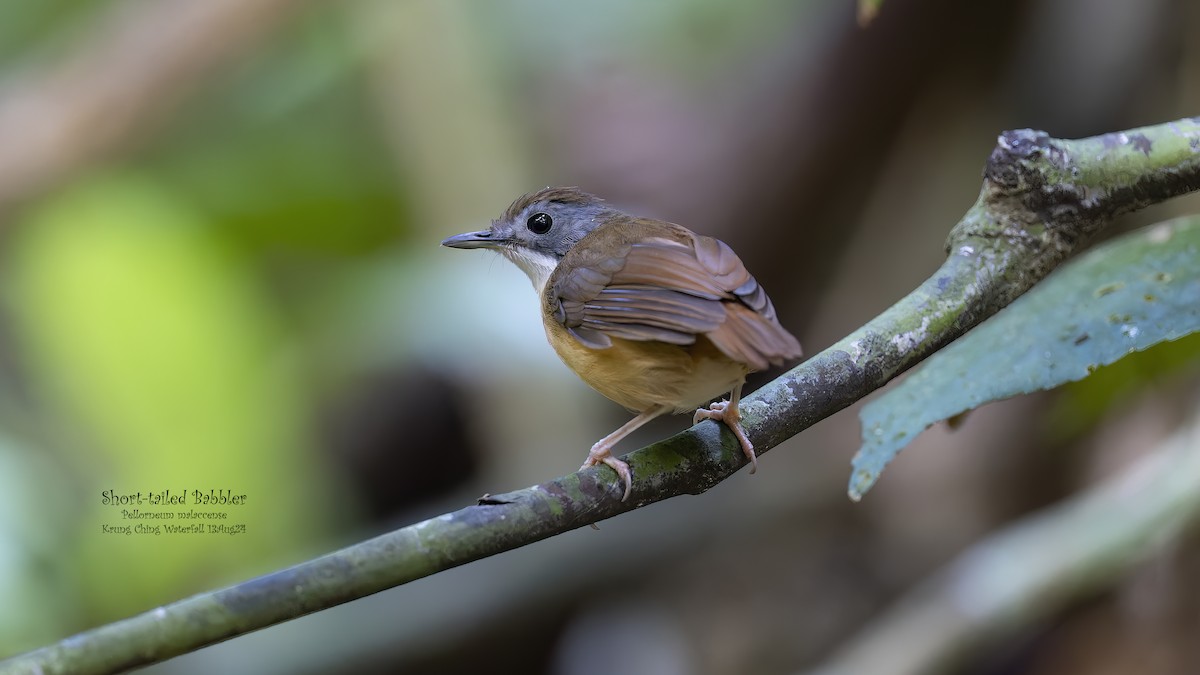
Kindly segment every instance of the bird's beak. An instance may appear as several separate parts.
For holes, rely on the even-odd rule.
[[[447,238],[440,243],[444,246],[463,249],[486,248],[499,248],[504,242],[497,238],[491,230],[484,230],[482,231],[459,234]]]

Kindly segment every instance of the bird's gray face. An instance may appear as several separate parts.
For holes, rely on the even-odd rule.
[[[521,268],[529,277],[535,288],[540,294],[556,265],[578,241],[601,224],[606,215],[616,213],[598,198],[573,188],[547,188],[518,198],[487,230],[456,235],[443,241],[441,245],[457,248],[486,248],[496,250]]]

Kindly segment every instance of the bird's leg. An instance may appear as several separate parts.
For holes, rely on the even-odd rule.
[[[751,463],[749,473],[754,474],[757,469],[757,460],[753,445],[746,434],[740,423],[740,411],[738,406],[742,387],[745,382],[740,382],[733,388],[729,401],[718,401],[710,404],[709,408],[701,408],[696,411],[693,420],[694,425],[703,420],[710,419],[724,422],[731,430],[740,443],[744,454]]]
[[[627,463],[613,456],[609,450],[626,436],[651,420],[669,411],[668,407],[660,405],[647,409],[619,428],[593,445],[587,457],[580,470],[602,463],[612,468],[624,484],[624,490],[622,501],[627,500],[630,494],[632,477]]]

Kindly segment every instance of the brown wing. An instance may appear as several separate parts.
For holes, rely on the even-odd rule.
[[[706,336],[722,353],[759,371],[800,355],[800,344],[778,323],[770,299],[733,251],[721,241],[697,235],[681,227],[643,220],[631,221],[602,226],[579,242],[562,262],[548,284],[546,302],[553,315],[581,343],[596,350],[610,346],[612,337],[638,341],[652,340],[681,345],[693,344],[698,336]],[[644,237],[647,228],[662,236]],[[631,230],[641,231],[639,238]]]

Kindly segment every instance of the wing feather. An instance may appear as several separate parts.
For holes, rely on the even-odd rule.
[[[747,364],[754,371],[800,356],[800,345],[778,322],[769,297],[728,245],[716,239],[700,236],[678,226],[632,219],[597,228],[574,247],[559,265],[546,290],[547,310],[583,345],[599,350],[611,346],[613,338],[638,341],[657,341],[680,345],[694,344],[698,336],[704,336],[729,357]],[[659,228],[661,236],[636,236],[648,228]],[[605,235],[604,246],[589,246]]]

